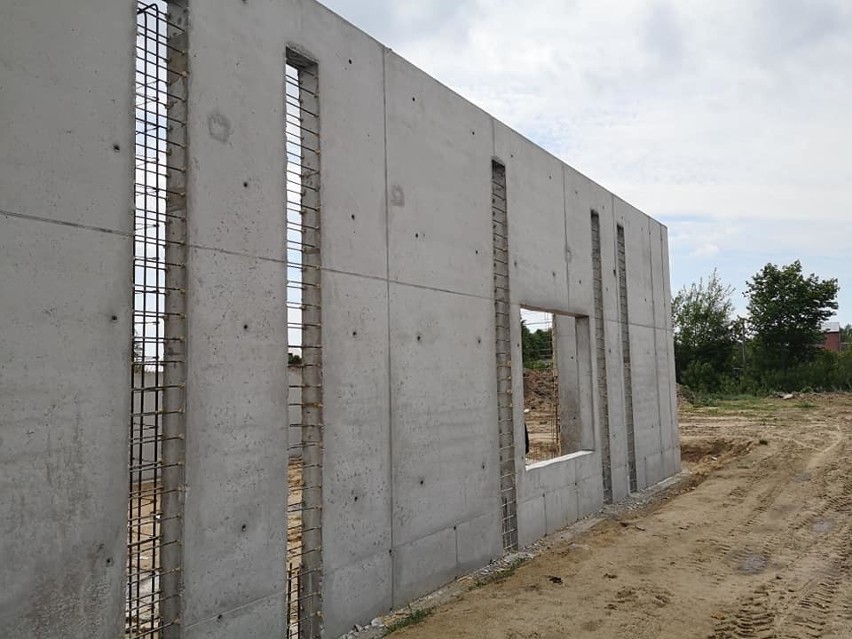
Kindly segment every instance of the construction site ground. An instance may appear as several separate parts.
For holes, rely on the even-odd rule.
[[[682,404],[680,412],[684,473],[664,486],[626,504],[610,507],[600,516],[543,540],[527,561],[504,562],[501,569],[463,578],[439,595],[426,598],[409,609],[381,621],[395,638],[558,639],[569,637],[682,639],[691,637],[744,638],[852,637],[852,394],[833,394],[775,398],[727,400],[701,407]]]

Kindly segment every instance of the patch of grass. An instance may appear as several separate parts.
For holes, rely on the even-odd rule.
[[[721,398],[718,403],[723,408],[740,411],[761,411],[772,410],[774,407],[770,398],[751,396],[737,396],[729,398]]]
[[[775,409],[771,398],[747,394],[714,394],[692,393],[688,399],[694,409],[702,409],[726,412],[747,412],[770,411]]]
[[[795,407],[802,409],[811,409],[816,408],[816,404],[812,402],[805,400],[801,400],[795,403]]]
[[[527,558],[522,557],[518,557],[511,562],[504,568],[491,574],[477,579],[473,584],[472,589],[480,588],[488,584],[500,582],[515,574],[518,568],[527,561]]]
[[[393,622],[387,626],[384,635],[384,637],[404,628],[418,624],[423,621],[434,613],[434,608],[426,608],[424,609],[414,610],[404,617]]]

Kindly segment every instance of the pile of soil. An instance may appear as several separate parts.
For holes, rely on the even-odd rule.
[[[547,412],[552,411],[556,403],[557,384],[553,369],[534,370],[525,368],[523,373],[524,391],[524,407],[532,412]]]

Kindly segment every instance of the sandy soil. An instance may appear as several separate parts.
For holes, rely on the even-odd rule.
[[[529,451],[526,456],[527,463],[555,458],[560,454],[557,413],[558,409],[558,385],[552,369],[539,370],[525,369],[523,375],[525,422],[529,438]]]
[[[498,639],[587,637],[592,638],[743,638],[852,637],[852,394],[792,399],[728,402],[716,407],[683,410],[681,418],[684,460],[692,474],[649,505],[607,519],[580,536],[556,542],[504,580],[479,587],[442,606],[423,621],[392,634],[400,639],[457,637]]]

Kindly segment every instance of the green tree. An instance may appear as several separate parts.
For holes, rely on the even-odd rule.
[[[676,295],[672,304],[676,369],[677,381],[695,390],[710,391],[717,390],[723,377],[732,372],[733,359],[737,338],[734,328],[732,293],[733,287],[724,285],[714,269],[706,282],[702,279],[688,287],[684,286]]]
[[[804,277],[801,264],[798,260],[787,266],[779,267],[770,263],[763,267],[747,284],[749,321],[753,335],[755,364],[761,372],[779,371],[784,375],[795,366],[813,361],[818,352],[816,346],[824,340],[820,325],[830,317],[837,308],[838,283],[836,279],[821,280],[815,274]]]
[[[552,358],[553,347],[552,342],[552,329],[538,329],[534,332],[529,329],[524,320],[521,321],[522,344],[522,356],[525,368],[539,368],[546,365],[549,365]]]

